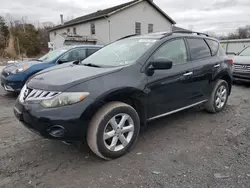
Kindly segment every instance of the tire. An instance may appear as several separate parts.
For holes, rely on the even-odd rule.
[[[205,109],[207,112],[214,113],[221,112],[225,107],[227,103],[229,94],[229,88],[228,83],[224,80],[220,80],[222,79],[218,80],[214,87],[214,88],[208,100],[205,104]],[[225,92],[225,97],[224,95],[220,97],[219,97],[220,99],[218,99],[218,92],[220,92],[219,89],[221,89],[224,88],[226,93]],[[217,98],[220,102],[225,101],[219,105],[218,106],[218,102],[216,102]],[[222,100],[223,97],[224,100]]]
[[[101,107],[97,112],[92,118],[89,125],[87,133],[87,141],[90,148],[96,155],[103,159],[108,160],[117,158],[122,156],[129,152],[136,142],[139,135],[140,127],[140,120],[138,115],[135,109],[129,105],[121,102],[110,102]],[[123,126],[119,126],[123,123],[121,122],[125,122]],[[121,121],[123,119],[126,121]]]

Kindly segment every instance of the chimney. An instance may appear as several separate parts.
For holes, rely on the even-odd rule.
[[[64,25],[63,14],[60,14],[61,24],[62,25]]]

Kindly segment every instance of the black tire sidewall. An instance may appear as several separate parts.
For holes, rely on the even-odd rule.
[[[215,90],[213,98],[213,102],[214,108],[216,112],[221,112],[225,107],[227,103],[228,99],[229,92],[229,88],[227,82],[223,80],[221,80],[219,84],[218,82],[216,89],[215,87]],[[218,90],[223,84],[226,88],[227,92],[226,100],[222,108],[218,108],[216,105],[216,95]]]
[[[105,158],[109,158],[112,159],[117,158],[127,153],[133,146],[136,142],[137,139],[139,135],[140,127],[140,121],[138,115],[134,109],[128,106],[121,106],[113,109],[106,114],[105,115],[101,121],[98,127],[97,138],[97,144],[98,150]],[[103,136],[104,130],[106,126],[106,125],[110,120],[112,118],[116,115],[121,113],[124,113],[130,115],[130,116],[134,122],[134,133],[132,138],[130,142],[126,147],[119,151],[111,151],[107,149],[104,143]]]

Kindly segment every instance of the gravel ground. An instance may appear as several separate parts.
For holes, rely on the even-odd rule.
[[[139,188],[143,187],[156,188],[189,187],[206,188],[210,187],[235,188],[250,188],[250,86],[238,85],[233,88],[228,105],[222,113],[216,114],[209,114],[203,111],[201,107],[191,109],[151,122],[146,130],[142,132],[137,144],[133,150],[125,156],[113,161],[103,161],[93,155],[85,144],[81,145],[66,145],[61,142],[45,140],[25,129],[14,117],[12,109],[16,96],[7,95],[0,88],[0,188],[27,188],[31,187],[52,188],[74,188],[78,187],[85,188],[109,188],[113,187],[120,188]]]

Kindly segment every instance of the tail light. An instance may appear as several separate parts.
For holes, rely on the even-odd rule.
[[[231,59],[228,60],[229,64],[233,66],[233,59],[229,58]]]

